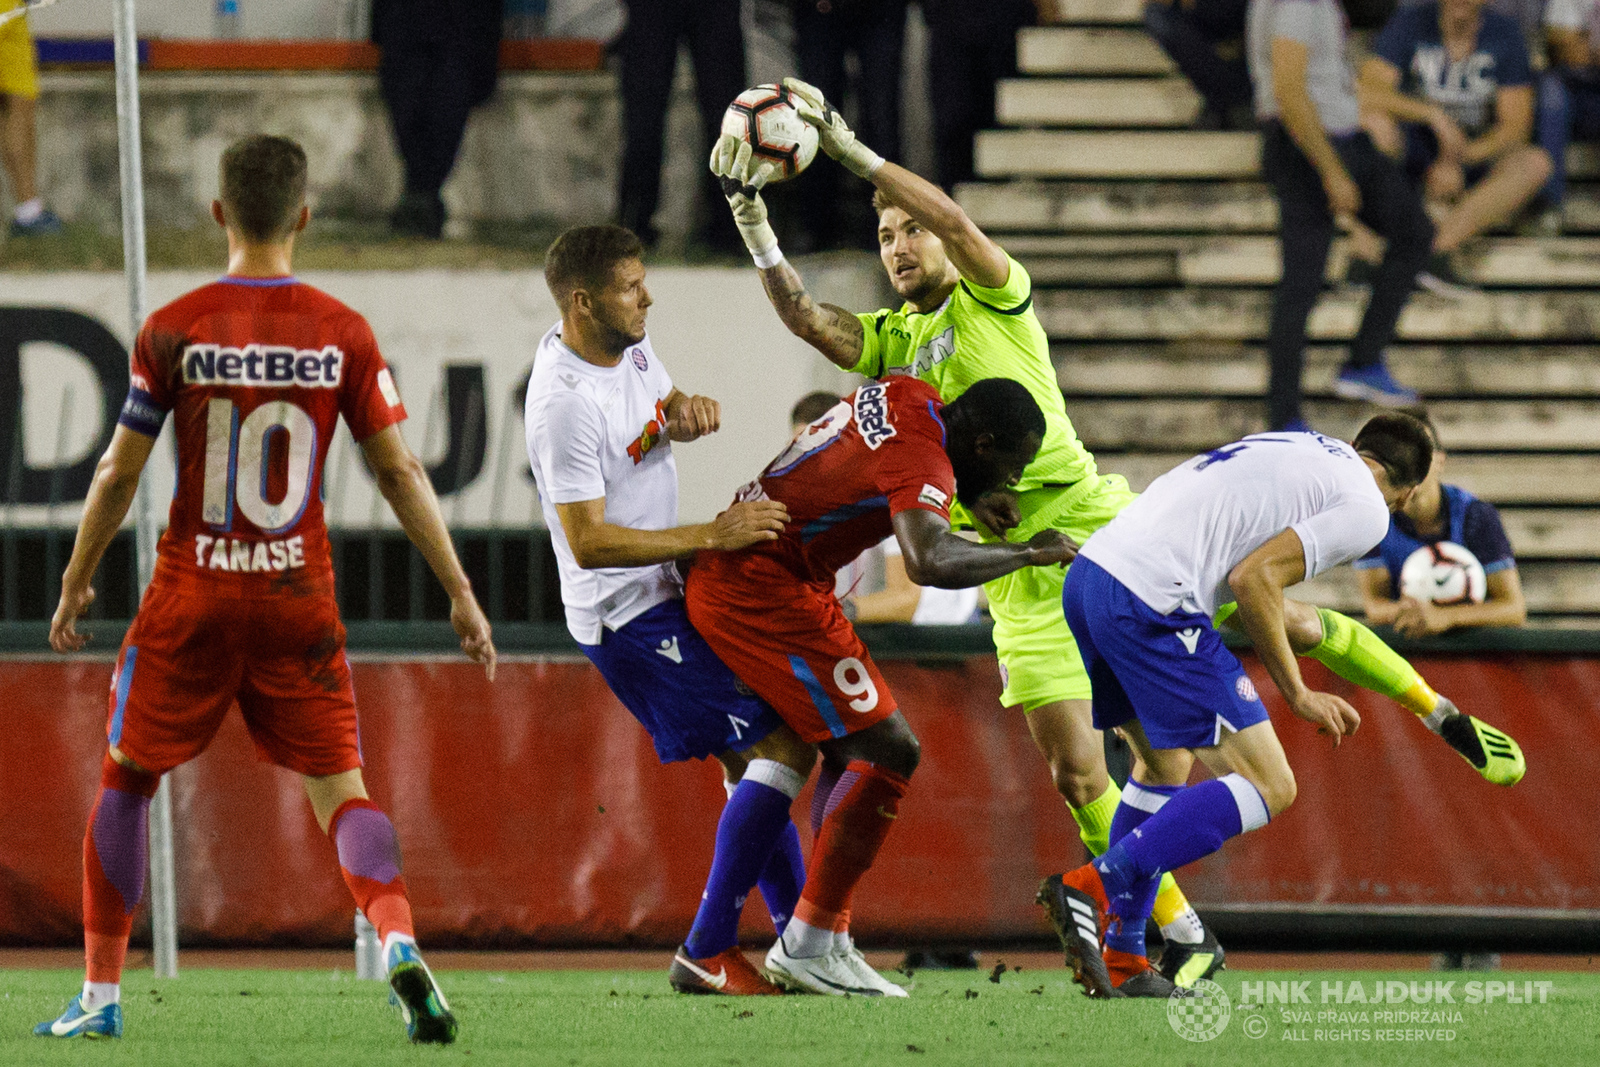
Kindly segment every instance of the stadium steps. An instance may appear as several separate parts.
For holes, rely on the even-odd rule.
[[[1060,24],[1021,31],[1018,77],[1001,83],[996,99],[1001,128],[980,133],[974,148],[980,180],[956,190],[969,215],[1029,268],[1069,413],[1104,471],[1123,473],[1137,489],[1192,454],[1263,428],[1266,361],[1263,345],[1278,263],[1275,202],[1259,176],[1258,134],[1190,130],[1200,100],[1142,29],[1142,0],[1059,0]],[[1422,391],[1450,454],[1447,477],[1500,506],[1519,559],[1529,607],[1541,622],[1600,623],[1600,349],[1600,300],[1600,152],[1587,145],[1573,148],[1564,237],[1518,237],[1504,230],[1466,250],[1459,268],[1485,291],[1457,304],[1420,293],[1408,307],[1389,358],[1397,376]],[[1348,436],[1376,409],[1333,398],[1331,382],[1364,307],[1366,293],[1330,284],[1311,320],[1305,385],[1308,417],[1317,428]],[[1346,568],[1301,588],[1301,594],[1344,609],[1360,608],[1355,574]],[[1346,249],[1340,240],[1330,261],[1330,283],[1343,276]]]
[[[1016,180],[994,184],[967,184],[958,189],[958,199],[976,223],[1011,247],[1015,233],[1088,234],[1182,233],[1193,234],[1273,234],[1277,224],[1277,208],[1268,188],[1259,182],[1087,181]],[[1575,233],[1600,233],[1600,191],[1594,184],[1570,186],[1566,207],[1568,231]]]

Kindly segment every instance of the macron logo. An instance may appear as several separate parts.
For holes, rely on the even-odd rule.
[[[1191,655],[1195,653],[1202,630],[1196,626],[1178,631],[1176,635]]]
[[[337,388],[341,382],[344,353],[334,345],[327,346],[319,351],[251,344],[238,349],[213,345],[191,345],[183,352],[183,378],[185,383],[199,385],[235,385],[259,387],[288,387]]]
[[[654,651],[659,655],[681,665],[683,661],[679,646],[678,638],[675,636],[661,642],[659,647]]]

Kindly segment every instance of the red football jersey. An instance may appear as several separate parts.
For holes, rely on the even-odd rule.
[[[948,519],[956,478],[946,452],[942,405],[935,387],[908,377],[866,384],[796,436],[788,448],[771,463],[759,479],[741,490],[738,500],[769,499],[785,503],[791,521],[777,541],[759,544],[748,551],[774,555],[803,580],[832,583],[835,571],[892,533],[891,516],[909,508],[923,508]]]
[[[341,413],[358,442],[406,418],[404,408],[366,320],[341,302],[292,278],[228,278],[201,288],[154,312],[140,332],[132,358],[130,392],[118,422],[135,431],[156,437],[169,411],[174,417],[177,470],[168,528],[160,540],[154,582],[175,583],[185,591],[228,597],[333,593],[333,576],[322,502],[323,465]]]

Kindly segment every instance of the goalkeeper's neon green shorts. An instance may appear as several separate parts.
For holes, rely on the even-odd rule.
[[[1007,707],[1021,705],[1026,711],[1061,700],[1091,700],[1092,690],[1076,642],[1065,620],[1061,599],[1066,567],[1027,567],[984,585],[995,624],[994,636],[1004,688],[1000,700]],[[1054,528],[1081,544],[1137,497],[1121,475],[1093,475],[1064,489],[1040,489],[1023,493],[1019,500],[1023,517],[1021,525],[1010,534],[1009,541],[1024,541],[1043,529]]]

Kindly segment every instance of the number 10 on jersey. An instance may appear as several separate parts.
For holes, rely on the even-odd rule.
[[[286,400],[269,401],[256,408],[241,420],[238,406],[229,398],[212,398],[208,404],[202,519],[214,530],[227,533],[233,527],[234,506],[264,534],[273,535],[287,531],[297,523],[309,501],[312,467],[317,448],[316,424],[302,408]],[[268,501],[274,452],[287,456],[283,474],[283,494],[277,502]]]

